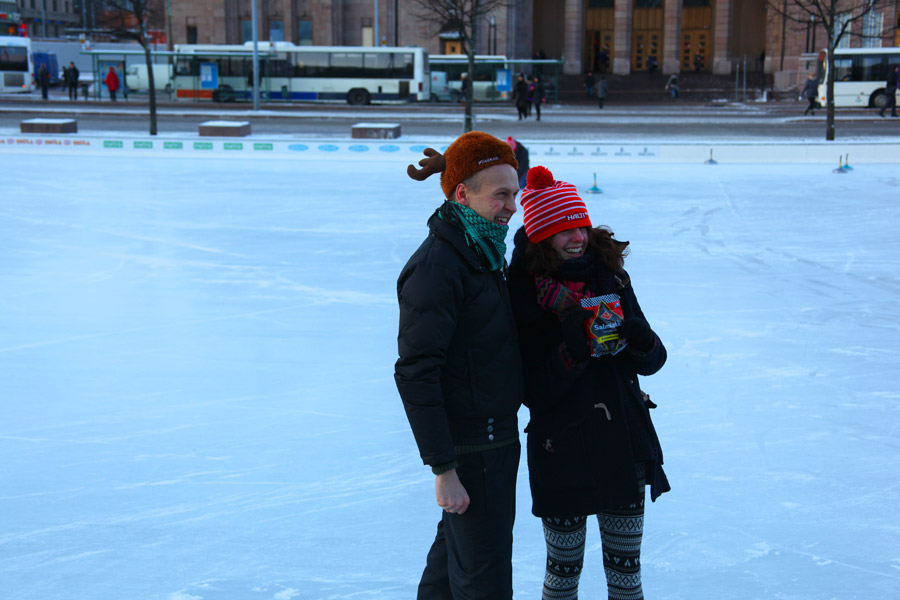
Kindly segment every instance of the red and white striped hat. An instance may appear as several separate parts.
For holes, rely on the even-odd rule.
[[[592,227],[585,203],[578,195],[574,185],[561,181],[555,181],[551,172],[543,166],[535,166],[528,171],[526,186],[522,192],[520,199],[524,214],[524,225],[529,242],[537,243],[565,230],[581,227]]]

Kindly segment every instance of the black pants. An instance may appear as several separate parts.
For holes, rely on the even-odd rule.
[[[111,101],[115,102],[116,100],[116,90],[109,90],[109,93]]]
[[[69,99],[72,100],[77,100],[78,94],[77,85],[69,85],[68,89]]]
[[[880,116],[883,116],[886,110],[891,109],[891,116],[897,116],[896,105],[896,90],[890,90],[888,94],[887,93],[888,100],[887,104],[880,110]]]
[[[518,116],[520,120],[528,117],[527,106],[528,105],[523,105],[517,104],[516,107],[518,112]]]
[[[810,112],[814,113],[816,106],[817,99],[815,98],[808,98],[809,104],[804,113],[804,115],[805,115]]]
[[[47,100],[48,98],[48,86],[42,85],[41,86],[41,91],[42,99]]]
[[[512,600],[512,533],[515,516],[515,490],[521,445],[515,443],[501,448],[458,456],[458,475],[470,498],[470,505],[463,515],[444,512],[437,528],[437,534],[427,557],[426,565],[418,589],[417,600]]]
[[[541,102],[539,101],[535,101],[534,103],[534,107],[536,114],[537,121],[538,120],[540,120],[541,112]]]

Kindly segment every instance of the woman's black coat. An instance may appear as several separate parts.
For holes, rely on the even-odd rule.
[[[525,377],[525,403],[530,409],[531,419],[526,429],[529,473],[533,503],[532,513],[540,517],[583,516],[628,505],[643,497],[635,470],[636,463],[646,463],[646,483],[651,485],[651,499],[670,489],[662,468],[663,456],[649,412],[654,405],[642,396],[637,375],[651,375],[663,367],[667,352],[657,336],[653,349],[644,354],[627,348],[615,356],[598,357],[576,364],[566,357],[559,317],[539,307],[534,277],[524,269],[523,257],[527,239],[522,228],[516,235],[516,246],[510,267],[510,293],[518,327]],[[614,292],[620,294],[625,319],[645,319],[625,271],[614,273],[596,264],[586,265],[586,288],[596,295]]]

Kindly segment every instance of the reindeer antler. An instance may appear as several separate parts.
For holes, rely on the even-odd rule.
[[[413,164],[408,166],[407,171],[410,178],[419,181],[423,181],[433,174],[438,173],[442,173],[446,168],[446,161],[443,155],[432,148],[426,148],[424,151],[426,158],[421,159],[418,163],[421,169],[416,169]]]

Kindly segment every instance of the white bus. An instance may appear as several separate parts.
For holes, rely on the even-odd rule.
[[[461,89],[462,75],[468,71],[468,57],[462,53],[452,55],[431,55],[429,59],[432,76],[432,81],[441,84],[438,88],[432,90],[434,100],[443,101],[460,102],[462,94]],[[480,102],[503,101],[511,98],[511,90],[507,90],[497,82],[497,70],[509,69],[506,55],[475,55],[475,70],[473,92],[473,100]]]
[[[427,101],[431,98],[427,51],[417,47],[336,47],[296,46],[289,42],[259,42],[260,96],[265,101],[308,101],[341,102],[357,105],[372,103]],[[175,45],[176,57],[174,84],[176,98],[181,99],[228,101],[251,100],[252,78],[252,41],[241,45],[226,46],[206,45]]]
[[[839,48],[835,50],[834,99],[835,107],[870,107],[881,108],[888,102],[885,86],[889,70],[900,64],[900,47],[885,47],[883,48]],[[827,51],[823,50],[819,55],[817,73],[819,80],[818,92],[820,101],[824,106],[827,101]]]
[[[34,70],[30,38],[10,36],[0,36],[0,92],[31,92],[33,88],[33,82]]]

